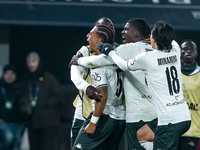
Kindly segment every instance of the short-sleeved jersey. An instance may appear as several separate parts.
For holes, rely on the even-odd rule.
[[[152,95],[147,85],[145,72],[141,70],[136,71],[132,71],[128,70],[123,72],[124,76],[124,88],[126,103],[126,122],[138,122],[141,120],[146,121],[144,122],[150,121],[157,117],[154,104],[152,97]],[[153,50],[151,46],[145,42],[141,41],[140,42],[132,43],[127,44],[119,46],[116,50],[118,55],[125,60],[128,60],[135,57],[142,52],[151,51]]]
[[[106,66],[104,67],[97,68],[95,69],[91,69],[91,75],[94,87],[99,88],[97,87],[107,86],[108,92],[108,94],[106,106],[103,112],[105,114],[111,115],[110,116],[111,118],[119,120],[125,120],[125,106],[122,97],[123,92],[123,88],[122,72],[115,66]]]
[[[200,116],[200,67],[197,67],[190,75],[186,75],[182,74],[183,90],[184,97],[188,105],[191,115],[191,124],[190,129],[182,136],[196,137],[200,138],[200,122],[199,124]]]
[[[144,52],[138,56],[134,59],[129,60],[127,64],[130,70],[142,70],[146,71],[147,75],[147,81],[155,103],[157,109],[158,121],[158,125],[167,125],[170,123],[175,124],[173,123],[178,123],[183,121],[187,121],[191,119],[189,110],[186,102],[183,96],[182,85],[181,69],[180,56],[180,49],[178,44],[174,41],[172,44],[172,49],[168,52],[156,50],[149,52]]]

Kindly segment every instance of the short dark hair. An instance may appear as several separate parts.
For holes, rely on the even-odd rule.
[[[197,50],[197,46],[195,41],[191,39],[186,39],[182,41],[180,45],[181,47],[182,44],[187,42],[188,43],[192,43],[196,46],[196,50]]]
[[[154,26],[154,28],[152,30],[152,36],[154,40],[155,38],[155,41],[157,44],[159,50],[171,50],[172,48],[172,44],[171,44],[172,42],[175,38],[176,37],[175,32],[172,26],[167,23],[163,21],[158,21]]]
[[[127,23],[128,23],[134,26],[140,33],[143,37],[148,38],[151,32],[150,28],[148,24],[144,19],[140,18],[134,18],[130,19]]]
[[[115,28],[112,21],[110,21],[112,20],[106,17],[104,17],[100,18],[100,19],[96,21],[95,25],[103,25],[108,27],[108,29],[109,27],[112,32],[113,36],[113,41],[112,39],[113,42],[111,43],[114,43],[115,37]]]
[[[98,29],[96,33],[97,33],[97,37],[98,35],[102,40],[103,43],[106,43],[113,44],[113,36],[114,36],[112,31],[108,26],[104,25],[96,25]]]

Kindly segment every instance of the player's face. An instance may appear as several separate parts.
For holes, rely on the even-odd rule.
[[[101,38],[97,36],[98,27],[97,29],[96,25],[90,32],[91,33],[88,33],[86,37],[87,37],[87,40],[89,44],[89,48],[92,52],[96,52],[98,55],[100,53],[98,49],[96,49],[97,45],[97,44],[101,42]]]
[[[16,73],[11,70],[6,71],[3,75],[3,78],[6,83],[11,84],[16,80]]]
[[[197,55],[197,48],[195,44],[191,42],[184,42],[181,46],[181,57],[182,61],[186,63],[190,63],[194,62],[197,57],[198,53]]]
[[[124,44],[134,42],[136,42],[136,36],[135,38],[136,32],[138,32],[134,27],[134,26],[128,23],[126,23],[125,27],[124,25],[124,30],[121,32],[123,41],[121,42]]]
[[[35,59],[29,58],[27,61],[27,66],[30,72],[35,72],[37,69],[39,65],[39,61]]]

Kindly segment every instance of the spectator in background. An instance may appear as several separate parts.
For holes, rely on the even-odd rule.
[[[27,62],[27,66],[29,71],[22,84],[20,93],[21,97],[21,102],[23,105],[22,109],[28,117],[27,122],[28,131],[29,137],[29,141],[31,150],[55,150],[57,146],[55,145],[60,122],[60,118],[61,112],[60,112],[62,97],[63,95],[61,87],[56,78],[51,74],[43,70],[41,63],[40,56],[35,52],[30,52],[26,58]]]
[[[190,129],[180,138],[179,143],[179,149],[177,150],[197,150],[198,145],[200,136],[200,122],[199,124],[200,116],[200,68],[197,63],[196,59],[198,55],[197,51],[197,47],[194,41],[190,40],[184,40],[181,45],[181,69],[182,73],[183,89],[184,97],[187,102],[191,115],[192,120]]]
[[[17,79],[16,72],[16,68],[11,65],[6,65],[3,70],[3,74],[2,78],[0,82],[0,136],[3,150],[18,150],[20,149],[20,145],[23,133],[24,133],[24,125],[21,118],[19,111],[19,106],[18,91],[18,87],[16,83],[16,77]]]

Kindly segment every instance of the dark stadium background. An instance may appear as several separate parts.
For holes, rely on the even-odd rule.
[[[91,29],[96,20],[103,16],[108,17],[113,21],[116,26],[116,42],[121,44],[121,32],[126,22],[129,19],[133,17],[141,17],[147,20],[152,28],[156,20],[165,20],[174,26],[176,31],[176,40],[179,43],[185,39],[192,39],[196,42],[200,53],[200,2],[196,0],[191,0],[190,3],[181,3],[180,5],[181,0],[174,1],[174,3],[164,0],[159,3],[154,3],[153,0],[134,0],[128,3],[113,2],[112,0],[103,0],[99,3],[91,2],[84,2],[80,0],[72,0],[68,2],[63,0],[47,1],[49,0],[31,0],[27,1],[23,0],[8,0],[6,1],[0,0],[0,44],[5,43],[10,46],[10,62],[18,68],[18,77],[21,78],[26,74],[26,55],[31,51],[37,51],[40,55],[45,69],[54,75],[66,89],[68,96],[67,102],[69,107],[64,117],[64,125],[62,130],[60,140],[67,145],[66,149],[69,149],[69,142],[70,130],[74,109],[72,105],[73,100],[77,94],[77,90],[70,80],[70,69],[67,67],[71,58],[82,45],[87,45],[86,35]],[[198,62],[200,65],[200,60],[198,57]]]
[[[41,55],[45,69],[49,71],[55,75],[59,80],[62,84],[73,85],[70,79],[70,70],[68,67],[71,58],[76,52],[76,51],[80,49],[82,45],[87,45],[86,35],[91,29],[91,27],[46,27],[24,26],[9,26],[9,30],[10,36],[9,34],[10,52],[10,61],[15,64],[20,68],[19,72],[19,76],[23,76],[25,72],[26,68],[25,63],[25,59],[28,52],[33,51],[37,51]],[[187,38],[193,39],[198,45],[200,52],[200,31],[186,30],[176,30],[176,39],[178,43],[182,43],[180,42]],[[122,42],[121,36],[121,32],[124,28],[117,28],[116,31],[117,35],[116,40],[117,44]],[[200,59],[198,59],[198,60],[200,64]]]

